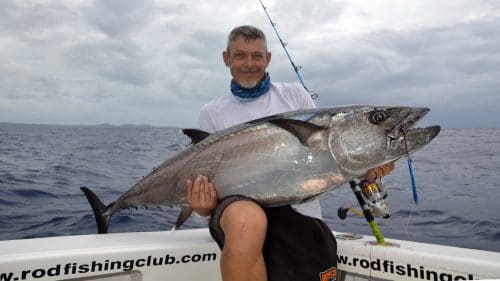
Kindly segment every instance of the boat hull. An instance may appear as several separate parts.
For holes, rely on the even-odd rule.
[[[170,231],[69,236],[4,241],[0,241],[0,280],[107,280],[221,280],[219,269],[220,251],[206,229]],[[374,237],[366,236],[356,239],[352,235],[334,232],[338,241],[339,280],[463,280],[500,278],[500,253],[391,239],[387,239],[392,245],[386,246],[376,245]]]

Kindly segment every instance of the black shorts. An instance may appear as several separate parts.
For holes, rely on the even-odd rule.
[[[337,246],[335,238],[326,224],[322,220],[299,214],[290,205],[278,207],[263,208],[267,217],[267,231],[263,251],[269,281],[309,280],[328,281],[336,280],[337,254]],[[225,208],[234,202],[242,200],[256,201],[250,198],[242,196],[231,196],[220,201],[210,220],[209,227],[211,234],[222,250],[224,242],[224,234],[219,224],[220,218]]]

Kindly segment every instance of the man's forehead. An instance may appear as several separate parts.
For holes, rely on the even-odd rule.
[[[255,39],[248,39],[242,36],[239,36],[239,37],[232,41],[230,45],[231,50],[234,51],[259,51],[266,52],[267,50],[266,42],[263,40],[259,38]]]

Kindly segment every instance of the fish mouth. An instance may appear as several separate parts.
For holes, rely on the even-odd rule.
[[[400,137],[398,139],[398,150],[403,150],[402,153],[406,154],[410,154],[418,150],[427,144],[435,138],[439,133],[441,129],[440,126],[435,125],[424,128],[413,128],[408,130],[402,129],[400,133]]]
[[[400,154],[410,154],[421,148],[427,144],[439,134],[440,130],[440,126],[431,126],[424,128],[414,128],[415,124],[425,116],[431,109],[423,107],[417,108],[403,107],[387,109],[393,126],[386,130],[387,136],[387,148],[390,150],[396,151]]]
[[[427,114],[431,110],[428,108],[407,108],[393,108],[390,112],[390,118],[396,121],[393,127],[387,130],[387,135],[390,141],[396,140],[401,138],[413,128],[415,124]]]

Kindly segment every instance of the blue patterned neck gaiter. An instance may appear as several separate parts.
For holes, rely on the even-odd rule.
[[[230,86],[232,94],[240,98],[245,99],[253,99],[258,97],[262,95],[268,91],[270,87],[270,77],[268,73],[266,72],[263,80],[255,86],[251,88],[246,88],[242,87],[234,81],[234,79],[231,80],[231,84]]]

